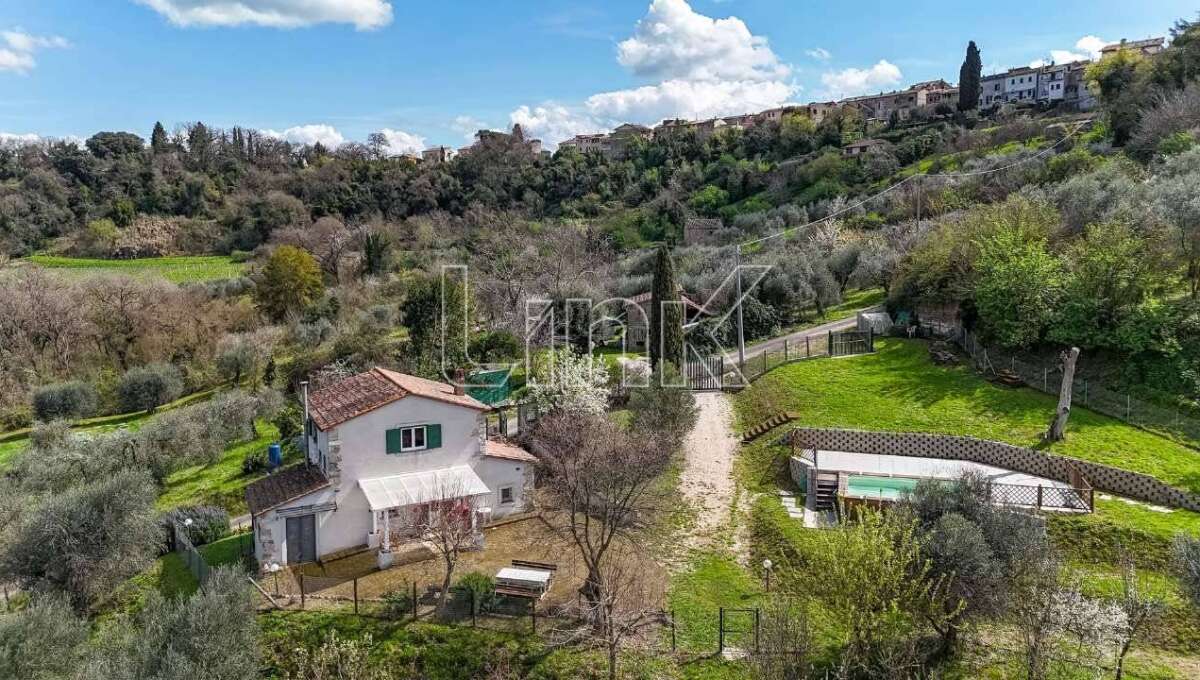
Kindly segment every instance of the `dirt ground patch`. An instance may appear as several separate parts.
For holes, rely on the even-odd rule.
[[[587,575],[576,546],[568,539],[555,534],[541,519],[535,517],[485,529],[483,550],[462,553],[455,568],[454,580],[473,570],[493,577],[499,569],[510,566],[513,559],[552,563],[558,567],[549,591],[539,604],[539,609],[559,607],[575,602],[578,590]],[[440,586],[445,567],[440,557],[428,558],[379,571],[376,565],[376,552],[372,550],[321,564],[307,564],[281,575],[281,590],[293,596],[299,593],[298,577],[304,575],[306,592],[316,596],[315,602],[328,598],[353,599],[353,579],[358,578],[358,595],[360,599],[379,598],[390,592],[409,593],[416,582],[419,595],[424,595],[429,586]],[[262,583],[269,591],[275,586],[269,575]],[[647,574],[662,571],[647,561]]]
[[[719,540],[721,531],[728,523],[734,494],[733,463],[738,447],[738,440],[732,429],[732,409],[728,398],[720,392],[701,392],[696,394],[696,403],[700,411],[696,426],[685,442],[685,463],[680,479],[680,492],[696,511],[696,518],[683,540],[687,548],[710,548]]]

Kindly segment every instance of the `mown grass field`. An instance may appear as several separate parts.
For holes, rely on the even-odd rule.
[[[1041,447],[1041,438],[1055,409],[1057,398],[1028,389],[1012,389],[988,383],[967,366],[939,367],[930,362],[924,342],[881,338],[873,355],[801,362],[772,371],[738,396],[735,404],[741,430],[782,410],[799,413],[801,425],[819,427],[835,427],[966,435],[1030,447]],[[1109,417],[1077,407],[1072,411],[1065,441],[1051,445],[1049,451],[1152,475],[1164,482],[1200,494],[1200,452]]]
[[[161,511],[185,505],[208,504],[224,507],[233,517],[245,513],[247,508],[243,494],[245,486],[266,474],[245,475],[242,471],[242,463],[247,453],[266,450],[268,445],[278,440],[279,434],[274,425],[261,420],[257,425],[259,437],[225,449],[219,461],[209,465],[197,465],[177,471],[168,477],[162,493],[158,499],[157,506]],[[294,461],[285,458],[285,464]]]
[[[200,282],[223,279],[238,278],[245,273],[245,264],[234,262],[228,256],[184,256],[117,260],[86,258],[76,258],[47,255],[34,255],[27,258],[30,263],[49,270],[69,274],[83,275],[109,273],[134,277],[161,278],[176,283]]]
[[[733,399],[740,428],[745,428],[781,410],[797,411],[800,425],[957,434],[997,440],[1025,446],[1040,446],[1040,436],[1054,410],[1056,399],[1032,390],[997,387],[964,366],[940,367],[929,361],[925,343],[887,338],[878,342],[876,354],[796,363],[772,371]],[[1178,581],[1171,575],[1170,544],[1178,531],[1200,534],[1200,514],[1179,510],[1165,512],[1115,498],[1098,498],[1094,515],[1048,515],[1048,530],[1054,544],[1093,597],[1117,597],[1121,583],[1116,565],[1124,551],[1134,558],[1143,587],[1162,596],[1169,608],[1128,661],[1126,678],[1189,678],[1200,665],[1200,613],[1180,595]],[[1200,452],[1113,419],[1079,408],[1072,411],[1067,440],[1048,447],[1054,452],[1151,474],[1182,488],[1200,492]],[[791,484],[786,469],[786,448],[775,444],[776,437],[764,437],[742,448],[736,468],[741,488],[759,494],[750,509],[751,565],[769,557],[777,564],[804,564],[806,555],[821,548],[823,532],[804,529],[786,514],[774,492]],[[946,678],[1008,678],[1017,672],[1014,659],[988,651],[989,646],[973,646],[944,670]],[[837,632],[837,618],[815,612],[825,635]],[[987,625],[986,635],[995,640],[1014,634],[1001,626]]]

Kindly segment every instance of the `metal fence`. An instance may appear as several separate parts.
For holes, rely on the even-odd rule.
[[[212,569],[197,548],[193,545],[184,528],[176,524],[174,528],[174,550],[185,562],[198,583],[203,584],[207,579]]]
[[[733,369],[736,364],[732,364],[727,367],[724,374],[724,387],[731,388],[742,387],[781,365],[809,359],[854,355],[874,352],[874,334],[870,331],[844,330],[812,334],[796,338],[784,338],[781,348],[775,349],[767,349],[748,358],[740,367],[740,373],[746,382],[742,382],[737,374]]]
[[[537,599],[501,595],[491,592],[482,593],[466,587],[451,586],[444,605],[439,611],[440,584],[411,581],[386,592],[374,592],[372,581],[368,576],[340,578],[283,572],[252,578],[263,597],[262,607],[298,610],[333,609],[365,617],[399,622],[436,621],[443,624],[477,627],[512,632],[542,632],[579,626],[579,620],[561,606],[551,606]]]
[[[1096,381],[1076,377],[1072,385],[1073,403],[1148,430],[1193,444],[1200,443],[1200,420],[1181,408],[1171,408],[1136,398],[1127,393],[1111,389]],[[970,357],[977,370],[990,376],[1005,371],[1020,378],[1027,386],[1056,396],[1061,390],[1063,377],[1061,365],[1048,364],[982,344],[974,333],[959,329],[955,329],[942,336],[958,345]]]

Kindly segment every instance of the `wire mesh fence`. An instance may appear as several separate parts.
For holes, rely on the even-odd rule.
[[[207,579],[211,571],[211,567],[193,544],[182,526],[174,525],[174,543],[175,551],[183,560],[186,564],[198,583],[203,584]]]
[[[782,365],[804,360],[870,353],[874,351],[874,334],[869,331],[843,330],[812,334],[800,337],[785,337],[781,344],[769,347],[748,357],[740,367],[741,377],[733,369],[737,364],[729,364],[724,374],[724,387],[738,387],[755,380],[770,371]]]
[[[1134,425],[1193,445],[1200,442],[1200,420],[1181,407],[1171,408],[1133,397],[1128,393],[1112,389],[1095,380],[1077,378],[1072,381],[1072,395],[1073,403]],[[975,333],[960,330],[947,336],[971,358],[976,369],[985,374],[996,375],[1002,373],[1019,378],[1025,385],[1046,393],[1058,395],[1062,387],[1063,375],[1061,366],[1037,361],[981,343]]]

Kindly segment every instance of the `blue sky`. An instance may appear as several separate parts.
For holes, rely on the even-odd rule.
[[[394,0],[3,0],[0,4],[0,135],[87,136],[98,130],[130,130],[146,136],[156,119],[169,127],[195,119],[224,128],[239,123],[300,141],[362,140],[372,131],[386,131],[395,149],[442,143],[458,146],[479,126],[507,127],[517,120],[552,143],[572,133],[603,129],[626,119],[651,124],[663,117],[729,115],[781,104],[874,92],[940,76],[954,82],[968,38],[982,48],[985,70],[1027,64],[1036,59],[1084,54],[1098,42],[1162,35],[1176,18],[1196,16],[1195,2],[1165,0],[1138,3],[1134,12],[1128,0],[1061,0],[1051,3],[896,2],[881,4],[785,0],[654,0],[413,2]]]

